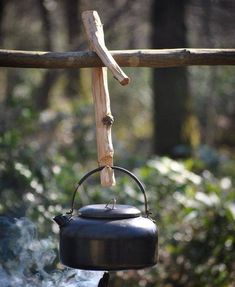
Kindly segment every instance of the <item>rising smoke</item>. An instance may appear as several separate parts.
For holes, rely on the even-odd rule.
[[[51,238],[43,239],[38,239],[36,227],[30,220],[26,218],[14,219],[3,216],[0,216],[0,286],[3,287],[83,287],[96,287],[104,272],[86,271],[67,268],[60,270],[52,270],[52,267],[56,258],[55,247]]]

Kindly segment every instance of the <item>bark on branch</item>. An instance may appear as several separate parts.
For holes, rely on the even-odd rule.
[[[235,65],[235,49],[186,49],[169,49],[147,50],[122,50],[110,51],[112,56],[121,67],[150,67],[154,68],[173,67],[196,65]],[[6,50],[0,50],[0,67],[7,67],[32,68],[57,68],[62,69],[71,68],[102,67],[104,65],[95,52],[90,51],[72,52],[49,52]]]

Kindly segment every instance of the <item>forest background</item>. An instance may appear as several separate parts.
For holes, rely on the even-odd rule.
[[[140,286],[234,286],[235,276],[235,192],[234,187],[235,175],[234,162],[235,132],[234,78],[235,66],[195,66],[184,68],[123,68],[132,80],[130,85],[122,87],[109,75],[109,87],[112,112],[114,116],[113,137],[115,154],[114,162],[133,171],[145,183],[151,208],[160,230],[159,257],[159,266],[144,271],[120,272],[112,278],[112,286],[134,286],[138,281]],[[58,238],[58,229],[51,220],[55,214],[68,211],[74,186],[84,173],[97,166],[94,109],[91,93],[91,69],[56,70],[1,68],[0,73],[0,204],[1,222],[4,227],[15,218],[26,217],[36,224],[39,238],[51,236],[55,251]],[[0,43],[2,49],[42,51],[74,51],[87,49],[87,43],[81,20],[81,13],[85,10],[97,10],[104,25],[105,41],[110,50],[165,48],[234,48],[235,3],[231,0],[192,0],[188,1],[140,0],[87,1],[83,0],[35,0],[10,1],[0,0]],[[78,200],[77,207],[93,202],[106,202],[115,195],[119,202],[130,203],[142,208],[143,198],[126,177],[118,177],[117,185],[113,190],[101,189],[95,180],[85,187]],[[0,258],[2,271],[8,268],[8,256]],[[45,270],[50,270],[56,266],[61,269],[56,258],[53,264],[45,264]],[[34,266],[24,268],[32,275],[38,271]]]

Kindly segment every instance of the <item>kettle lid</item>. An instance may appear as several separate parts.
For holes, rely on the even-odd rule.
[[[89,218],[110,219],[123,219],[139,217],[141,215],[141,211],[135,207],[128,205],[124,205],[116,204],[112,207],[110,207],[106,204],[95,204],[93,205],[88,205],[83,207],[79,209],[79,215],[80,217]]]

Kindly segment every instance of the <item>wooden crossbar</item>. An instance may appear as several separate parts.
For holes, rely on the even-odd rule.
[[[145,50],[120,50],[110,51],[112,56],[121,67],[149,67],[153,68],[176,67],[196,65],[235,65],[235,49],[193,49],[183,48],[181,49],[159,49],[153,50],[149,49]],[[3,67],[28,68],[64,69],[71,68],[79,68],[100,67],[105,66],[95,52],[89,51],[67,52],[46,52],[30,51],[8,50],[0,50],[0,66]]]

